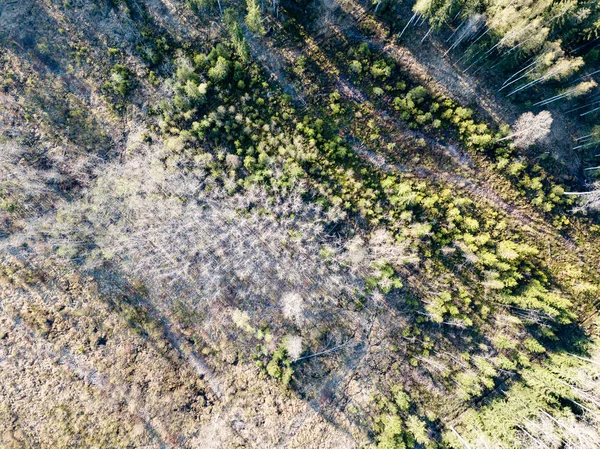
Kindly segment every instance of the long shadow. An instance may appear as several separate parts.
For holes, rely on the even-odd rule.
[[[164,312],[159,309],[147,295],[140,286],[134,286],[116,271],[107,267],[96,271],[92,274],[99,285],[101,296],[112,309],[124,319],[133,330],[143,336],[150,346],[173,364],[180,364],[183,360],[194,365],[193,359],[201,361],[204,357],[194,350],[194,342],[188,341],[186,337],[179,331],[180,323],[166,317]],[[303,399],[313,410],[319,413],[325,420],[350,437],[350,431],[337,423],[334,415],[337,407],[331,406],[330,401],[334,396],[327,396],[335,386],[335,379],[329,378],[322,389],[318,398],[314,400],[307,400],[296,394],[299,399]],[[211,391],[213,399],[205,396],[209,404],[215,404],[223,399],[224,387],[219,384],[218,377],[207,364],[201,374]],[[166,341],[179,355],[178,359],[171,358],[160,346],[159,341]],[[192,316],[193,312],[181,305],[182,309],[177,312],[181,316]],[[221,413],[230,409],[231,405],[226,402],[222,402]],[[157,335],[156,329],[160,329],[158,340]],[[268,310],[262,315],[268,315]],[[324,401],[325,396],[329,399]]]
[[[485,38],[479,42],[483,50],[474,51],[475,57],[460,61],[456,56],[452,62],[453,53],[446,57],[442,55],[452,42],[446,43],[446,39],[451,37],[454,27],[444,28],[428,34],[428,38],[424,43],[420,40],[428,33],[427,21],[417,28],[411,26],[402,37],[402,43],[411,50],[425,55],[422,62],[431,69],[435,67],[436,61],[443,60],[451,69],[456,68],[466,80],[478,86],[472,90],[481,100],[473,99],[476,110],[488,120],[495,115],[501,115],[503,122],[512,123],[519,113],[525,112],[532,108],[522,105],[554,96],[559,83],[537,84],[535,93],[530,92],[511,98],[506,98],[498,92],[504,81],[525,64],[520,65],[515,69],[511,64],[508,57],[504,60],[495,57],[495,52],[473,67],[478,69],[467,74],[473,61],[477,61],[477,56],[494,45],[493,41],[484,44]],[[533,108],[538,110],[547,109],[551,110],[555,118],[552,135],[557,134],[548,145],[558,157],[539,158],[540,151],[535,148],[525,151],[526,158],[536,161],[555,176],[574,187],[584,185],[585,179],[582,166],[577,167],[572,163],[573,155],[570,133],[572,129],[585,129],[596,123],[573,114],[568,114],[578,100],[574,99]],[[410,3],[397,3],[387,10],[377,13],[362,1],[355,1],[369,12],[370,18],[390,30],[393,35],[399,35],[409,17],[413,14]],[[594,66],[593,58],[589,58],[585,65],[592,74],[597,68],[597,61]],[[470,44],[465,43],[457,47],[461,51]],[[584,152],[578,152],[579,157],[584,157]],[[500,64],[497,69],[492,67],[496,63]]]
[[[15,56],[34,69],[43,85],[34,87],[21,86],[11,89],[13,94],[22,94],[28,99],[32,112],[42,112],[42,116],[57,135],[74,146],[108,159],[115,157],[122,143],[123,137],[109,138],[107,131],[115,128],[115,123],[106,123],[96,112],[90,96],[94,87],[102,87],[103,80],[110,78],[110,70],[113,64],[122,61],[124,55],[133,55],[149,67],[158,70],[165,60],[169,61],[175,48],[173,36],[154,17],[143,2],[127,0],[131,9],[123,11],[122,2],[109,2],[103,5],[91,2],[83,7],[68,5],[54,9],[38,0],[27,0],[22,2],[10,2],[5,5],[0,15],[0,46],[12,51]],[[129,94],[125,101],[135,103],[139,110],[143,110],[146,99]],[[126,34],[119,40],[120,35],[108,33],[102,28],[110,26],[116,30],[124,29]],[[109,101],[122,101],[114,96]],[[65,22],[70,28],[65,31]]]
[[[556,325],[556,331],[561,337],[557,342],[547,339],[543,340],[546,350],[550,352],[567,351],[579,352],[585,345],[587,337],[582,327],[576,323],[569,325]],[[471,332],[446,332],[432,324],[427,330],[433,338],[446,340],[453,347],[476,347],[481,344],[493,346],[492,341],[485,333],[479,331]],[[456,416],[469,407],[478,407],[498,396],[501,389],[511,382],[518,380],[518,372],[508,376],[500,376],[495,379],[495,387],[489,391],[472,399],[465,403],[461,410],[457,410]],[[300,11],[297,4],[288,2],[283,5],[292,17],[300,17],[305,29],[311,29],[310,14],[299,14]],[[328,73],[321,73],[320,78],[326,79],[325,83],[331,86],[335,85],[335,81],[328,78]],[[538,268],[546,272],[546,276],[551,278],[551,273],[541,264]],[[535,335],[539,337],[537,330],[534,326],[529,331],[530,335]],[[344,49],[343,45],[335,44],[330,41],[331,45],[339,50]],[[534,360],[541,361],[544,356],[534,356]],[[416,313],[423,312],[422,308]],[[331,36],[323,40],[331,39]],[[464,281],[470,281],[466,277]],[[338,64],[338,69],[342,70]]]

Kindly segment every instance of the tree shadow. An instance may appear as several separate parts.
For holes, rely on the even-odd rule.
[[[435,342],[446,341],[445,346],[461,349],[471,348],[470,352],[475,356],[478,352],[477,348],[482,346],[495,347],[492,329],[475,327],[467,330],[456,330],[440,325],[424,323],[421,331]],[[542,342],[546,351],[550,353],[555,352],[573,351],[580,352],[585,346],[588,339],[582,326],[576,322],[566,325],[551,323],[560,338],[556,341],[551,338],[544,338],[535,322],[527,324],[529,318],[525,317],[523,329],[529,334]],[[479,395],[465,402],[460,412],[470,407],[478,407],[501,394],[501,390],[509,383],[518,378],[518,371],[507,375],[501,374],[494,377],[494,388],[485,390],[483,395]],[[284,10],[293,18],[299,20],[304,26],[304,30],[311,30],[313,20],[317,14],[311,14],[311,8],[305,11],[306,5],[301,6],[292,2],[288,2],[283,5]],[[436,384],[443,385],[445,389],[450,389],[453,385],[439,376],[428,373]],[[414,316],[428,314],[421,303],[414,311]],[[536,269],[545,272],[545,277],[552,278],[549,268],[540,265]],[[471,276],[462,276],[459,269],[458,277],[468,284],[474,281]],[[331,389],[326,382],[323,395],[328,396]],[[533,361],[543,361],[543,355],[533,355]],[[338,50],[342,50],[344,45],[330,44]],[[331,43],[331,37],[324,37],[323,42]],[[550,285],[554,288],[561,288],[552,280]],[[414,291],[416,297],[422,296],[422,292]],[[332,86],[335,82],[330,80],[324,82]],[[328,79],[328,73],[321,73],[323,78]],[[479,322],[485,322],[485,318],[479,316]],[[550,322],[546,321],[541,326],[548,326]],[[312,36],[316,42],[319,36]],[[344,71],[338,65],[337,70]],[[291,30],[288,25],[286,31]],[[330,63],[334,60],[329,58]],[[356,34],[360,35],[357,30]]]

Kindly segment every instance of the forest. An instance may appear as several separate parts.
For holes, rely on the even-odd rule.
[[[0,448],[120,448],[595,449],[600,443],[600,2],[590,0],[21,0],[0,2]]]

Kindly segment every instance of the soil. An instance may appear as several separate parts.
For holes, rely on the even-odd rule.
[[[373,36],[366,39],[393,58],[422,84],[432,90],[455,100],[474,109],[483,120],[492,121],[498,125],[506,123],[512,125],[525,110],[516,105],[502,93],[496,91],[504,83],[500,74],[488,70],[480,72],[479,76],[466,72],[463,67],[455,62],[458,58],[450,54],[445,56],[447,48],[442,33],[430,33],[422,43],[428,29],[426,25],[408,27],[400,39],[396,36],[392,37],[389,27],[382,18],[374,18],[363,5],[353,0],[346,0],[340,3],[343,10],[359,22],[368,21],[369,28],[375,32]],[[575,136],[569,130],[578,129],[574,124],[575,117],[566,115],[565,111],[572,106],[568,103],[556,102],[543,108],[552,112],[554,120],[551,133],[548,140],[538,147],[537,154],[526,154],[534,158],[548,150],[565,168],[565,174],[581,176],[581,156],[572,151],[572,143]],[[541,87],[540,98],[551,96],[552,89]],[[406,4],[399,9],[405,12],[399,17],[411,17]]]

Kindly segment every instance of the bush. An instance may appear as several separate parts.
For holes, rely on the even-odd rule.
[[[127,94],[131,86],[131,78],[132,74],[129,69],[125,66],[120,64],[115,64],[111,71],[110,80],[105,83],[104,87],[109,90],[118,95],[124,98]]]
[[[210,68],[208,72],[208,77],[217,83],[224,80],[228,76],[230,68],[229,62],[222,56],[218,56],[215,65]]]
[[[377,60],[371,68],[371,74],[376,78],[381,78],[386,79],[391,75],[392,69],[390,66],[388,66],[384,60]]]
[[[350,64],[350,70],[355,73],[359,75],[362,71],[362,64],[357,60],[353,60]]]

